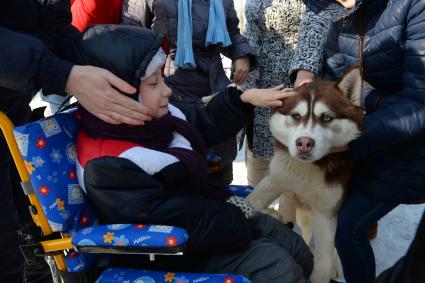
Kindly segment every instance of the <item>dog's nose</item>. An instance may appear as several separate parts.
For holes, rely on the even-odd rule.
[[[308,137],[301,137],[296,140],[296,144],[297,148],[300,153],[310,153],[312,150],[315,144],[315,141],[312,139]]]

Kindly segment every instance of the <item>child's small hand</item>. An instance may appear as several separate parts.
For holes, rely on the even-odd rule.
[[[282,106],[283,102],[282,100],[297,93],[290,88],[286,88],[282,85],[273,88],[267,89],[249,89],[244,92],[241,96],[241,100],[246,103],[249,103],[255,106],[260,107],[278,107]]]

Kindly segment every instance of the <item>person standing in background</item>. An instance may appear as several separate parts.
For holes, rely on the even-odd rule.
[[[245,89],[254,88],[266,88],[283,83],[287,87],[292,86],[290,74],[294,74],[295,81],[293,86],[296,87],[315,78],[320,67],[323,49],[329,27],[329,22],[308,11],[301,0],[247,0],[245,5],[246,27],[244,33],[257,52],[259,67],[249,74],[247,82],[241,87]],[[254,186],[258,184],[268,173],[269,164],[274,152],[274,140],[268,124],[272,112],[272,108],[262,108],[256,107],[254,119],[246,131],[247,139],[246,157],[248,184]],[[293,222],[295,217],[292,203],[289,196],[281,198],[279,208],[280,214],[286,216],[282,220],[286,222]],[[297,43],[301,45],[295,50]]]

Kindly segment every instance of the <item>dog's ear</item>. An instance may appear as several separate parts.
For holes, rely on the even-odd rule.
[[[343,75],[337,83],[337,86],[347,98],[349,98],[354,105],[361,106],[362,86],[363,81],[362,80],[361,69],[359,65],[355,65],[346,72]]]

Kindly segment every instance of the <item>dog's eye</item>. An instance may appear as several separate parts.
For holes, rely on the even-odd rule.
[[[291,115],[294,120],[300,120],[301,117],[299,113],[295,113]]]
[[[322,114],[321,117],[321,121],[325,123],[327,123],[331,122],[334,118],[332,116],[324,114]]]

